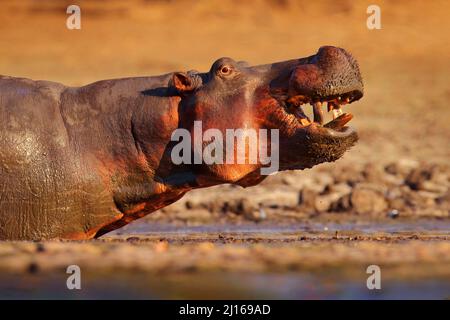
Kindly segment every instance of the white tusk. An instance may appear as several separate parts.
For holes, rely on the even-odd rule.
[[[343,112],[341,108],[336,108],[338,109],[334,109],[332,110],[333,114],[333,120],[337,118],[343,114]]]

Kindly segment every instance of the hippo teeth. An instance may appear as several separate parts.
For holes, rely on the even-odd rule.
[[[343,114],[343,112],[341,108],[339,107],[337,108],[336,108],[332,110],[333,116],[333,120],[337,118]]]
[[[302,95],[297,95],[286,99],[285,109],[290,115],[295,116],[295,119],[303,126],[311,125],[311,121],[303,111],[301,106],[308,103],[312,106],[313,116],[313,122],[331,129],[340,129],[349,121],[354,117],[350,114],[342,112],[342,105],[343,105],[353,102],[353,96],[351,92],[340,96],[334,96],[317,100],[317,97],[312,98]],[[332,111],[332,118],[333,120],[324,125],[324,115],[322,107],[326,102],[328,112]]]
[[[316,122],[322,125],[324,120],[324,117],[323,112],[321,108],[322,106],[322,102],[318,101],[320,102],[317,102],[313,103],[313,108],[314,122]]]

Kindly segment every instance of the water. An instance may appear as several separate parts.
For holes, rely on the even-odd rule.
[[[244,274],[240,273],[214,274],[193,274],[175,275],[161,277],[151,276],[144,273],[117,273],[113,275],[84,275],[81,290],[67,290],[66,285],[66,277],[61,274],[42,276],[25,276],[9,277],[5,279],[0,278],[0,299],[7,299],[446,299],[450,298],[450,281],[427,280],[411,282],[399,281],[390,281],[382,284],[382,290],[368,290],[364,279],[353,280],[339,279],[332,275],[318,277],[314,275],[294,273],[278,274]]]
[[[450,219],[440,220],[432,219],[410,221],[394,220],[380,221],[376,222],[370,221],[361,221],[340,223],[330,222],[319,222],[297,223],[287,225],[283,225],[259,223],[251,223],[239,225],[229,224],[206,225],[190,226],[177,226],[173,224],[149,223],[135,222],[108,234],[108,236],[121,235],[167,235],[190,234],[201,233],[206,234],[229,233],[240,234],[263,233],[268,235],[273,234],[283,234],[307,232],[340,231],[352,231],[365,234],[382,233],[400,234],[403,233],[420,233],[450,235]]]
[[[41,274],[0,274],[0,299],[450,299],[450,278],[436,278],[431,274],[415,278],[398,276],[404,271],[403,267],[412,267],[402,265],[396,270],[390,270],[388,265],[382,267],[382,290],[369,290],[366,285],[367,275],[364,268],[348,266],[338,266],[334,269],[320,270],[313,272],[302,271],[278,273],[264,272],[195,272],[160,274],[142,271],[124,270],[96,272],[88,271],[82,273],[82,290],[68,290],[66,286],[67,275],[63,269]],[[264,239],[281,239],[304,233],[331,234],[337,231],[370,235],[380,233],[391,234],[450,235],[450,220],[428,220],[404,221],[400,219],[375,222],[365,222],[359,221],[342,223],[328,222],[310,222],[302,224],[280,225],[267,224],[176,226],[172,224],[146,223],[134,223],[107,235],[106,237],[125,239],[130,236],[138,235],[157,238],[179,239],[182,245],[186,239],[199,239],[217,238],[219,234],[243,238],[263,235]],[[425,272],[432,272],[425,264]],[[131,245],[126,242],[118,245]]]

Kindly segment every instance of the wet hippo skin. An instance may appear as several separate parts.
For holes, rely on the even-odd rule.
[[[345,124],[353,117],[341,111],[341,106],[360,99],[363,95],[363,83],[356,60],[346,50],[328,46],[319,48],[317,53],[309,57],[253,67],[226,57],[217,60],[208,72],[177,72],[155,77],[142,77],[100,81],[83,87],[67,87],[58,83],[0,76],[0,239],[22,239],[26,240],[49,239],[90,239],[106,233],[178,200],[189,190],[225,183],[232,183],[246,187],[257,184],[265,178],[261,173],[262,163],[244,164],[174,164],[171,158],[171,151],[176,143],[170,139],[174,130],[182,128],[193,133],[194,121],[202,121],[203,130],[214,128],[221,130],[242,128],[279,130],[279,171],[309,168],[317,164],[336,160],[357,141],[357,133]],[[325,102],[336,119],[324,125],[321,108]],[[310,119],[304,114],[301,106],[309,103],[314,109],[314,119]],[[271,142],[267,140],[265,147],[269,148]]]

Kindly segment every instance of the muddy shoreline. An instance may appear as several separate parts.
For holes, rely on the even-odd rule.
[[[450,233],[447,221],[443,226],[441,220],[437,219],[431,224],[423,226],[419,233],[415,228],[422,222],[397,222],[396,231],[391,231],[392,225],[388,223],[371,225],[369,229],[354,230],[358,225],[346,224],[318,223],[313,226],[298,225],[282,226],[248,224],[244,226],[220,225],[181,228],[171,225],[157,225],[145,232],[114,234],[93,241],[0,242],[0,270],[22,273],[46,272],[64,267],[65,265],[81,263],[84,267],[94,270],[122,269],[131,270],[137,268],[146,272],[167,273],[196,270],[201,271],[203,267],[216,271],[225,270],[232,271],[248,271],[301,270],[326,266],[350,265],[364,263],[372,259],[384,264],[412,263],[434,263],[450,266]],[[233,264],[226,261],[229,254],[233,259]],[[254,265],[242,262],[255,260]]]

